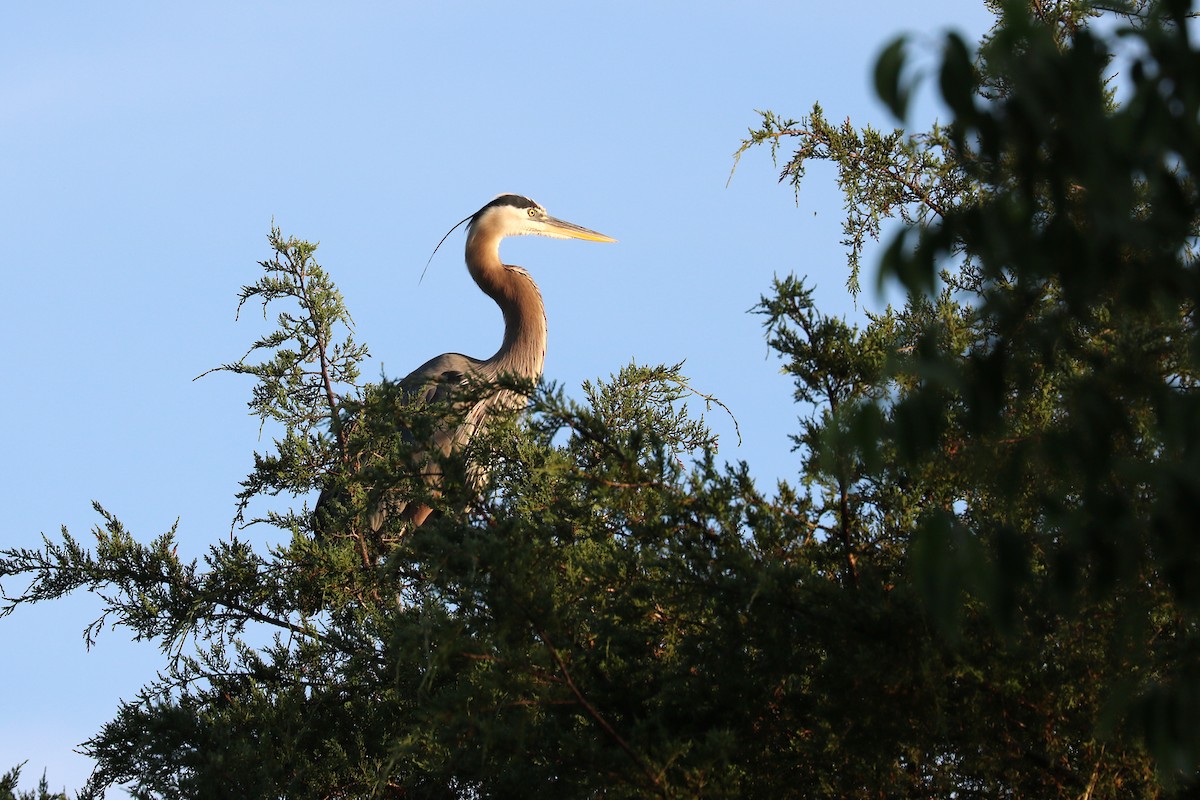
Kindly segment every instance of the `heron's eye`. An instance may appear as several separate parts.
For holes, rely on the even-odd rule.
[[[527,214],[528,212],[528,216],[532,218],[536,217],[536,209],[532,208],[529,208]]]

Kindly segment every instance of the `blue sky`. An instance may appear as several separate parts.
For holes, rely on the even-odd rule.
[[[990,21],[980,2],[969,0],[852,3],[454,4],[261,2],[76,4],[8,3],[0,7],[0,261],[7,297],[0,326],[9,410],[1,491],[4,545],[34,545],[63,525],[86,540],[97,519],[89,503],[97,499],[143,539],[179,523],[180,553],[194,556],[229,531],[237,485],[264,444],[246,408],[249,380],[223,375],[192,378],[242,354],[265,325],[256,313],[234,322],[237,289],[256,278],[272,219],[287,233],[321,242],[318,258],[338,282],[373,357],[366,372],[399,377],[440,351],[489,356],[500,343],[502,320],[462,268],[462,232],[449,238],[418,285],[431,250],[448,227],[502,191],[529,195],[553,214],[618,238],[615,245],[533,239],[506,242],[504,260],[527,267],[542,287],[551,327],[545,374],[576,395],[581,381],[609,375],[634,358],[642,363],[681,362],[697,387],[722,399],[739,419],[744,440],[738,448],[728,421],[714,414],[725,460],[747,460],[764,486],[797,473],[787,434],[797,430],[790,383],[765,347],[759,319],[747,313],[775,274],[808,274],[825,311],[859,315],[846,293],[840,198],[830,169],[813,168],[797,204],[764,150],[747,155],[727,187],[732,155],[760,108],[798,117],[820,101],[830,118],[892,126],[870,89],[872,58],[893,34],[908,30],[930,47],[947,27],[976,39]],[[27,759],[26,787],[47,767],[52,787],[78,788],[92,766],[72,749],[95,732],[162,664],[156,648],[113,629],[88,653],[80,632],[99,612],[96,598],[84,596],[0,618],[0,771]],[[926,102],[913,121],[936,113]]]

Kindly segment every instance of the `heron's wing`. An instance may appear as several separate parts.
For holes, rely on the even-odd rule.
[[[431,359],[400,381],[401,388],[415,401],[431,404],[448,402],[456,388],[465,383],[468,376],[477,371],[483,361],[457,353],[446,353]]]
[[[405,377],[400,383],[401,389],[408,395],[410,402],[439,407],[434,413],[457,415],[466,414],[456,425],[440,426],[432,434],[428,442],[432,450],[447,455],[458,445],[468,439],[474,427],[471,413],[462,407],[451,412],[451,404],[457,401],[456,392],[466,385],[472,376],[479,374],[483,361],[457,353],[447,353],[435,357]]]
[[[431,359],[401,380],[397,385],[411,403],[426,405],[443,405],[448,408],[456,389],[465,384],[484,362],[458,353],[446,353]],[[378,506],[369,513],[367,521],[370,531],[378,533],[388,517],[405,514],[408,504],[407,499],[395,490],[385,490]],[[343,489],[327,487],[320,495],[314,517],[314,531],[328,525],[328,518],[339,513],[336,503],[346,501]],[[463,437],[464,426],[434,429],[427,443],[430,453],[439,451],[446,456]],[[440,468],[432,462],[424,465],[420,470],[431,485],[437,485]],[[402,435],[411,440],[409,433],[401,430]]]

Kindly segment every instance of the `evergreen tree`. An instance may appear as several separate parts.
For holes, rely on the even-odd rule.
[[[971,767],[952,787],[979,786],[981,794],[1151,795],[1194,777],[1198,757],[1195,642],[1194,523],[1200,491],[1197,451],[1197,267],[1194,248],[1200,220],[1195,174],[1199,159],[1198,53],[1188,38],[1189,3],[1126,4],[1117,12],[1127,26],[1108,39],[1092,34],[1086,22],[1101,13],[1088,3],[1008,5],[974,60],[957,36],[946,37],[938,81],[954,122],[921,135],[829,126],[820,108],[798,122],[767,114],[742,147],[799,140],[781,176],[799,185],[809,158],[834,161],[847,201],[846,231],[854,290],[861,248],[889,217],[906,223],[887,248],[880,273],[909,292],[903,309],[875,316],[861,333],[816,315],[802,282],[782,281],[761,306],[805,401],[820,387],[824,418],[803,437],[824,496],[846,495],[861,507],[842,539],[848,558],[891,565],[898,542],[905,576],[917,588],[939,631],[939,651],[958,659],[957,699],[990,728],[961,738],[970,746],[938,756]],[[899,39],[880,56],[875,75],[881,95],[901,117],[913,88],[905,72],[907,41]],[[1121,48],[1124,100],[1116,104],[1109,75],[1114,51]],[[829,357],[858,368],[842,384],[827,381]]]
[[[84,747],[99,764],[86,795],[126,783],[136,797],[1164,797],[1190,788],[1200,759],[1194,527],[1200,486],[1196,335],[1200,52],[1189,42],[1185,1],[1122,5],[1118,34],[1090,33],[1091,3],[1008,5],[974,57],[958,36],[946,37],[938,83],[953,122],[921,134],[829,125],[820,107],[796,122],[768,113],[741,148],[797,146],[782,171],[798,187],[811,158],[835,162],[847,201],[848,286],[856,292],[866,244],[900,222],[880,271],[906,289],[907,301],[854,325],[820,312],[804,279],[781,277],[760,304],[770,344],[795,380],[802,475],[764,494],[744,464],[719,465],[707,426],[687,414],[690,389],[678,367],[629,365],[573,402],[552,386],[530,387],[530,409],[436,466],[445,477],[436,495],[413,476],[414,442],[456,409],[410,408],[391,382],[362,386],[347,307],[307,243],[272,232],[263,276],[241,294],[279,312],[278,329],[226,370],[255,379],[250,409],[281,434],[255,462],[239,496],[239,530],[192,563],[177,559],[173,531],[143,543],[102,508],[92,544],[68,534],[0,553],[7,612],[87,587],[107,604],[87,638],[113,620],[161,646],[167,666]],[[380,535],[359,522],[382,492],[415,494],[439,512],[416,531],[393,519]],[[874,73],[881,97],[903,118],[912,88],[904,39],[884,50]],[[1126,97],[1116,104],[1107,78],[1121,43]],[[302,499],[331,486],[338,498],[314,518]],[[281,545],[255,546],[262,525],[284,532]],[[489,465],[484,494],[474,492],[470,464]]]
[[[19,765],[0,776],[0,800],[67,800],[66,795],[62,793],[53,794],[49,790],[49,785],[45,774],[41,777],[36,791],[25,792],[17,790],[23,765]]]

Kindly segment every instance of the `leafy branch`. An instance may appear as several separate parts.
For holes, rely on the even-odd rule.
[[[268,240],[273,251],[272,258],[259,262],[265,273],[256,283],[242,287],[239,297],[238,316],[248,300],[259,299],[266,319],[268,306],[281,301],[294,304],[295,310],[282,310],[277,317],[277,329],[258,339],[241,359],[203,373],[223,371],[252,376],[257,379],[248,406],[264,426],[269,419],[284,426],[284,437],[274,440],[275,454],[255,454],[255,469],[242,483],[234,525],[241,523],[250,500],[261,494],[277,494],[283,490],[299,495],[315,487],[334,464],[345,462],[348,453],[344,394],[356,392],[361,361],[369,356],[368,348],[353,339],[353,321],[340,293],[314,257],[318,244],[283,236],[279,228],[272,225]],[[263,361],[251,363],[251,355],[263,355]],[[333,441],[322,430],[327,425]]]
[[[236,540],[212,545],[204,559],[205,571],[195,559],[185,563],[178,558],[175,527],[145,545],[137,541],[111,513],[96,503],[92,504],[105,522],[92,530],[96,541],[94,553],[64,529],[57,543],[44,536],[42,549],[18,548],[0,551],[0,577],[31,576],[25,590],[11,595],[0,584],[0,617],[7,616],[21,605],[60,598],[84,588],[103,600],[102,613],[84,629],[84,638],[89,649],[105,627],[125,627],[132,631],[134,640],[158,640],[162,651],[175,662],[180,658],[187,640],[229,640],[240,634],[248,622],[259,623],[354,653],[356,648],[319,629],[310,618],[295,614],[293,576],[252,551],[246,543]]]
[[[844,195],[843,245],[848,248],[848,288],[854,295],[860,291],[859,279],[862,254],[868,241],[879,241],[884,223],[899,219],[905,226],[924,225],[945,215],[951,208],[974,201],[977,190],[962,166],[963,152],[953,147],[947,131],[935,123],[926,134],[908,134],[898,128],[886,134],[868,125],[857,129],[848,119],[838,126],[828,121],[820,104],[815,104],[811,114],[796,120],[780,117],[770,111],[759,111],[761,126],[752,129],[735,152],[730,180],[742,156],[754,147],[768,146],[772,160],[778,167],[779,151],[785,140],[797,140],[799,144],[782,168],[778,180],[789,183],[798,199],[809,161],[825,161],[836,165],[838,184]]]

